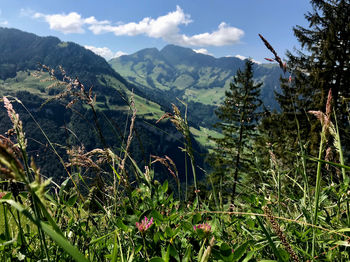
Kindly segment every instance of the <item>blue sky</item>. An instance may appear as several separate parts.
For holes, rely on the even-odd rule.
[[[73,41],[103,56],[107,59],[123,54],[131,54],[143,48],[156,47],[160,49],[169,44],[175,44],[191,48],[199,52],[205,53],[218,57],[229,56],[250,57],[263,63],[265,57],[271,56],[258,37],[258,33],[262,34],[272,45],[282,58],[287,49],[291,50],[295,47],[299,47],[291,29],[296,25],[308,26],[303,14],[311,10],[311,6],[307,0],[161,0],[62,0],[58,1],[28,0],[0,0],[0,26],[19,29],[42,36],[50,35],[59,37],[62,41]]]

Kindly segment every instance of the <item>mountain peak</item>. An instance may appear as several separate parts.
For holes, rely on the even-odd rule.
[[[183,53],[189,55],[187,54],[191,54],[196,53],[190,48],[188,48],[175,45],[171,44],[169,44],[162,48],[160,52],[162,53],[173,52],[178,52]]]
[[[65,69],[67,73],[78,77],[82,80],[95,79],[97,74],[108,74],[117,77],[116,73],[103,58],[99,56],[79,45],[72,42],[62,42],[56,37],[49,36],[43,37],[16,29],[4,28],[0,28],[0,64],[6,64],[0,71],[0,79],[4,80],[11,77],[15,77],[17,71],[26,70],[33,70],[37,69],[39,63],[55,68],[61,66]]]

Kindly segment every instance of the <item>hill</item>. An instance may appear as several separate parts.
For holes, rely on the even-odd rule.
[[[134,138],[130,151],[141,167],[147,164],[151,154],[162,156],[167,155],[180,164],[183,160],[183,153],[177,148],[183,145],[180,136],[170,122],[163,122],[155,126],[155,122],[164,112],[159,104],[153,102],[144,97],[140,91],[111,68],[109,64],[101,57],[75,43],[61,41],[55,37],[41,37],[15,29],[0,28],[0,96],[17,96],[34,116],[53,143],[57,145],[58,152],[67,160],[66,149],[59,146],[64,142],[72,147],[83,146],[86,151],[103,146],[93,125],[93,114],[87,106],[81,103],[74,104],[70,111],[64,107],[75,97],[68,97],[60,101],[55,100],[44,105],[45,101],[64,91],[60,86],[47,87],[52,83],[41,80],[48,77],[47,73],[38,79],[34,74],[39,67],[38,64],[44,64],[54,69],[56,77],[61,78],[59,67],[61,65],[70,77],[78,77],[87,89],[91,87],[96,97],[95,107],[103,135],[106,139],[107,145],[119,154],[122,147],[126,140],[130,114],[129,105],[131,90],[135,90],[134,98],[137,114]],[[65,175],[56,157],[49,147],[47,142],[44,138],[26,110],[21,106],[17,104],[16,109],[24,123],[29,143],[29,150],[42,170],[43,174],[49,177],[59,178]],[[0,113],[1,121],[0,132],[4,133],[11,127],[5,110],[1,106]],[[206,152],[195,142],[195,150],[199,152],[198,157],[198,163],[203,164],[201,153]]]
[[[146,94],[151,92],[153,97],[161,104],[168,104],[174,102],[176,97],[182,99],[188,103],[190,119],[198,125],[210,128],[217,120],[214,113],[215,108],[222,102],[225,92],[238,69],[242,69],[245,62],[239,58],[233,57],[223,57],[219,58],[194,52],[192,49],[171,45],[167,45],[161,50],[154,48],[143,49],[131,55],[125,55],[108,61],[112,67],[130,82],[142,88]],[[274,97],[274,91],[279,91],[279,79],[281,72],[277,66],[269,64],[254,64],[254,80],[263,82],[261,94],[261,98],[266,106],[271,109],[279,109]]]

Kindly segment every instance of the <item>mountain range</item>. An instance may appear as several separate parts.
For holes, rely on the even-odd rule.
[[[143,90],[145,94],[152,94],[152,97],[159,103],[163,104],[176,103],[176,97],[188,103],[188,108],[189,116],[192,121],[200,126],[210,128],[217,120],[214,112],[216,108],[223,100],[225,93],[233,79],[238,69],[244,70],[245,61],[235,57],[224,57],[218,58],[208,55],[197,53],[191,49],[172,45],[167,45],[163,49],[159,50],[155,48],[147,48],[130,55],[126,55],[110,60],[109,63],[113,68],[130,82],[139,87]],[[254,64],[254,81],[263,83],[261,90],[261,98],[267,108],[274,109],[278,109],[278,105],[275,100],[274,96],[274,92],[279,90],[279,79],[282,72],[277,65],[269,64]]]
[[[56,151],[66,160],[68,156],[64,145],[70,147],[83,147],[87,151],[104,146],[93,124],[93,114],[89,108],[81,103],[74,104],[70,109],[66,109],[66,105],[75,97],[69,97],[59,100],[52,99],[57,95],[65,91],[63,87],[52,85],[51,81],[46,80],[50,77],[46,72],[38,78],[37,74],[42,68],[39,64],[48,66],[55,70],[55,74],[60,78],[59,66],[62,66],[68,75],[81,81],[88,90],[91,86],[93,92],[96,96],[96,109],[101,129],[109,147],[118,155],[127,138],[130,119],[130,96],[134,99],[137,115],[134,130],[134,138],[130,148],[131,155],[138,163],[140,167],[149,164],[150,154],[162,156],[167,155],[177,163],[183,163],[183,152],[178,148],[183,146],[180,135],[169,121],[156,122],[165,112],[160,105],[142,96],[137,87],[131,84],[111,68],[109,64],[101,57],[79,45],[71,42],[63,42],[55,37],[42,37],[15,29],[0,28],[0,96],[11,96],[18,97],[26,107],[13,103],[24,124],[24,128],[28,141],[28,150],[34,158],[44,175],[58,179],[65,176],[63,169],[38,127],[28,113],[27,109],[31,112],[53,144],[57,145]],[[0,112],[0,134],[4,134],[12,126],[5,110],[2,106]],[[197,153],[197,161],[199,165],[203,166],[203,159],[202,155],[207,151],[194,140],[194,148]],[[184,174],[183,167],[179,167],[180,177]],[[158,167],[160,173],[162,168]]]
[[[66,160],[66,148],[61,147],[62,143],[72,147],[83,146],[86,151],[103,146],[92,123],[93,119],[91,110],[83,104],[76,103],[69,111],[66,107],[72,97],[61,100],[52,99],[58,94],[64,91],[62,87],[50,85],[45,79],[49,75],[46,73],[38,78],[35,73],[43,68],[39,65],[45,65],[54,69],[58,78],[60,65],[73,78],[77,77],[87,88],[91,87],[96,96],[96,107],[100,125],[109,147],[117,152],[125,142],[130,121],[130,99],[132,95],[137,111],[135,127],[135,135],[130,151],[140,165],[148,165],[150,154],[171,157],[175,163],[180,163],[179,169],[180,177],[184,174],[182,145],[181,136],[169,121],[155,122],[166,112],[171,112],[171,103],[177,104],[183,112],[184,108],[177,98],[183,100],[187,105],[189,123],[195,139],[193,145],[198,166],[203,166],[208,134],[213,134],[212,126],[217,120],[214,112],[222,100],[225,92],[238,69],[244,67],[244,61],[234,57],[215,58],[211,56],[196,53],[192,49],[169,45],[160,50],[154,48],[142,50],[131,55],[122,56],[108,62],[103,58],[75,43],[62,41],[55,37],[42,37],[15,29],[0,28],[0,96],[17,96],[27,108],[16,103],[15,107],[23,121],[29,143],[28,149],[45,175],[59,179],[65,175],[56,156],[51,150],[27,110],[30,111],[53,143],[58,145],[57,150]],[[263,65],[255,64],[254,69],[256,81],[263,81],[262,98],[267,106],[276,108],[273,95],[278,88],[279,68],[273,65]],[[4,133],[12,126],[5,110],[0,108],[0,134]],[[155,172],[161,173],[162,168],[158,167]]]

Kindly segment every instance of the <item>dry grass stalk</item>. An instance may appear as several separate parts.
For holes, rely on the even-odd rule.
[[[283,63],[281,59],[278,55],[277,53],[267,40],[260,34],[259,35],[259,36],[264,43],[267,48],[273,53],[274,57],[274,59],[266,58],[265,59],[272,62],[272,61],[276,61],[279,65],[280,67],[284,72],[285,73],[287,69],[286,63]]]
[[[202,262],[210,261],[209,260],[209,258],[213,247],[215,243],[215,237],[213,236],[210,241],[209,244],[209,245],[203,254],[201,261]]]
[[[60,72],[62,76],[62,80],[57,79],[55,75],[55,70],[45,65],[41,65],[42,69],[48,72],[50,76],[50,80],[56,81],[47,88],[51,88],[59,86],[63,86],[65,88],[60,93],[54,96],[53,100],[58,100],[72,96],[74,98],[66,105],[67,109],[77,102],[80,101],[84,102],[89,105],[94,105],[96,102],[96,96],[92,96],[92,85],[87,91],[84,85],[79,81],[78,77],[72,78],[66,74],[65,70],[60,66],[59,67]]]
[[[70,149],[66,150],[69,157],[69,161],[70,162],[66,163],[66,167],[77,166],[87,168],[94,168],[98,170],[100,170],[100,168],[95,162],[92,158],[92,153],[91,155],[89,151],[86,154],[84,146],[79,146],[81,147],[74,147]]]
[[[131,100],[130,107],[132,111],[132,115],[129,130],[129,134],[127,140],[126,146],[124,150],[124,156],[121,162],[120,167],[121,173],[123,172],[125,168],[125,164],[128,154],[128,153],[131,143],[133,136],[133,131],[136,118],[136,115],[137,111],[135,106],[134,97],[132,93],[131,98]]]
[[[268,207],[264,207],[264,210],[266,217],[268,220],[273,230],[278,237],[281,241],[286,250],[290,255],[292,260],[296,262],[300,262],[299,258],[292,248],[287,239],[283,233],[278,223]]]
[[[161,163],[163,165],[168,169],[169,173],[173,176],[177,183],[179,182],[178,173],[178,171],[175,164],[171,158],[165,155],[165,157],[163,158],[158,156],[152,155],[151,154],[151,158],[156,159],[152,161],[151,164],[153,164],[157,162]]]
[[[26,150],[25,149],[27,145],[27,141],[25,138],[25,134],[23,130],[23,126],[22,122],[19,117],[19,116],[15,111],[13,108],[12,104],[8,99],[8,98],[4,96],[3,98],[4,106],[7,111],[8,115],[10,119],[13,124],[13,129],[15,132],[17,136],[18,144],[17,146],[21,147],[22,150]]]
[[[172,104],[171,103],[173,110],[174,114],[169,113],[165,113],[162,117],[155,122],[158,123],[162,120],[165,119],[170,119],[170,120],[175,126],[177,130],[185,136],[186,129],[186,125],[185,121],[181,116],[180,111],[176,105]]]
[[[66,150],[69,157],[69,163],[66,163],[66,167],[77,166],[87,168],[94,168],[97,170],[101,170],[100,166],[105,163],[113,163],[116,161],[120,161],[119,157],[114,154],[110,149],[101,149],[97,148],[92,150],[88,152],[85,152],[85,150],[84,146],[79,146],[81,147],[74,147],[70,149]]]
[[[24,173],[24,169],[19,157],[20,153],[19,148],[11,141],[7,138],[1,135],[0,136],[0,175],[1,175],[6,179],[11,179],[20,180],[19,174],[23,174]]]
[[[325,141],[326,145],[328,142],[327,150],[326,148],[325,160],[328,161],[334,161],[335,158],[332,149],[334,147],[338,153],[341,150],[340,145],[340,141],[338,141],[338,138],[336,133],[336,129],[334,125],[331,120],[332,102],[332,90],[330,89],[328,93],[327,101],[325,110],[325,114],[321,111],[315,111],[311,110],[307,113],[313,114],[320,122],[322,127],[322,131],[321,136],[324,136]],[[329,145],[330,137],[334,138],[333,139],[333,145]],[[326,168],[329,169],[329,165],[327,163]]]

